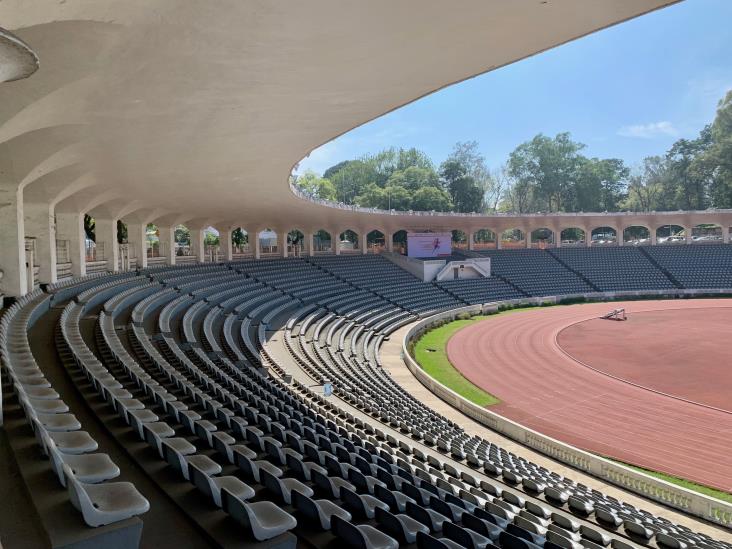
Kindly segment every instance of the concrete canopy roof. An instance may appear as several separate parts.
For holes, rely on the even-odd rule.
[[[445,86],[523,58],[594,31],[675,2],[670,0],[467,0],[458,4],[436,0],[314,0],[302,3],[285,0],[224,0],[213,2],[185,2],[181,0],[71,0],[30,4],[24,0],[0,1],[0,23],[31,46],[40,58],[40,70],[29,79],[0,85],[0,184],[22,185],[28,195],[71,204],[95,204],[104,211],[121,211],[140,220],[154,212],[223,226],[266,227],[392,227],[384,215],[352,212],[308,203],[292,194],[287,180],[293,166],[314,148],[365,122]],[[71,149],[73,169],[55,169],[54,175],[33,174],[42,163]],[[82,201],[71,190],[63,193],[63,175],[85,195]],[[102,208],[107,196],[114,206]],[[79,187],[80,173],[88,183]]]

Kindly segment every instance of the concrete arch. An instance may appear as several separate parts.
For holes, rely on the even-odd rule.
[[[661,245],[683,243],[686,241],[686,229],[684,226],[675,224],[666,224],[657,227],[654,229],[657,244]]]
[[[649,228],[644,225],[635,224],[627,226],[623,229],[621,237],[623,244],[642,245],[646,245],[651,244],[651,232]]]
[[[499,236],[500,240],[499,246],[502,248],[521,248],[526,246],[527,238],[526,229],[521,227],[505,228]]]
[[[498,240],[496,231],[492,228],[485,227],[472,230],[472,238],[470,242],[472,249],[476,250],[487,249],[492,249],[496,248],[498,244],[497,241]]]
[[[561,243],[561,246],[582,246],[586,245],[587,237],[585,229],[581,227],[576,227],[569,226],[559,229],[560,234],[559,239]]]
[[[540,227],[529,229],[527,247],[533,247],[542,248],[552,247],[557,244],[557,237],[554,229],[549,227]]]
[[[590,234],[589,244],[593,246],[615,245],[622,244],[618,239],[618,232],[617,228],[610,226],[600,226],[592,228],[589,232]]]

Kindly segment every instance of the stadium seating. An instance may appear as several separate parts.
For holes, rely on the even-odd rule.
[[[435,312],[471,303],[531,295],[584,291],[590,284],[619,289],[626,273],[633,288],[647,275],[649,288],[675,287],[653,262],[636,249],[609,252],[593,249],[575,253],[535,251],[491,254],[501,279],[463,280],[434,284],[421,282],[380,256],[295,258],[155,268],[132,273],[79,279],[32,292],[7,310],[0,321],[0,354],[14,391],[48,458],[37,458],[58,476],[60,490],[68,490],[68,504],[77,508],[90,528],[146,513],[149,503],[133,485],[115,481],[120,468],[95,445],[35,363],[26,333],[37,322],[50,322],[49,307],[61,308],[55,345],[74,383],[91,384],[95,397],[79,389],[78,398],[112,410],[131,438],[109,428],[121,446],[133,443],[146,449],[131,454],[141,467],[159,472],[153,477],[170,494],[197,492],[208,517],[220,517],[222,528],[251,543],[268,542],[294,547],[299,537],[317,545],[452,547],[626,547],[628,540],[649,546],[724,549],[732,547],[586,487],[463,430],[407,393],[379,364],[379,349],[386,338],[401,326]],[[285,349],[301,374],[286,368],[270,339],[280,326]],[[325,398],[309,387],[327,380],[344,404]],[[658,256],[655,261],[681,276],[685,259]],[[195,508],[180,504],[192,521],[201,520]],[[531,277],[546,279],[544,284],[531,283]],[[623,269],[611,264],[623,260]]]

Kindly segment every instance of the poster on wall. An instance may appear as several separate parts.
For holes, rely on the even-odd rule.
[[[407,247],[408,257],[425,258],[448,256],[451,255],[451,240],[452,236],[450,232],[444,233],[413,233],[411,232],[407,234]]]

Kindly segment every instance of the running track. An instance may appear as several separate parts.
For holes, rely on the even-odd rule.
[[[588,451],[727,491],[732,493],[732,414],[661,394],[600,373],[576,361],[562,350],[556,339],[562,329],[577,322],[596,318],[616,307],[624,307],[628,313],[685,308],[732,307],[732,300],[710,299],[587,304],[528,310],[488,319],[460,330],[448,341],[447,352],[451,363],[472,382],[501,399],[501,404],[490,406],[492,410],[525,426]],[[730,364],[720,364],[719,368],[728,368]]]

